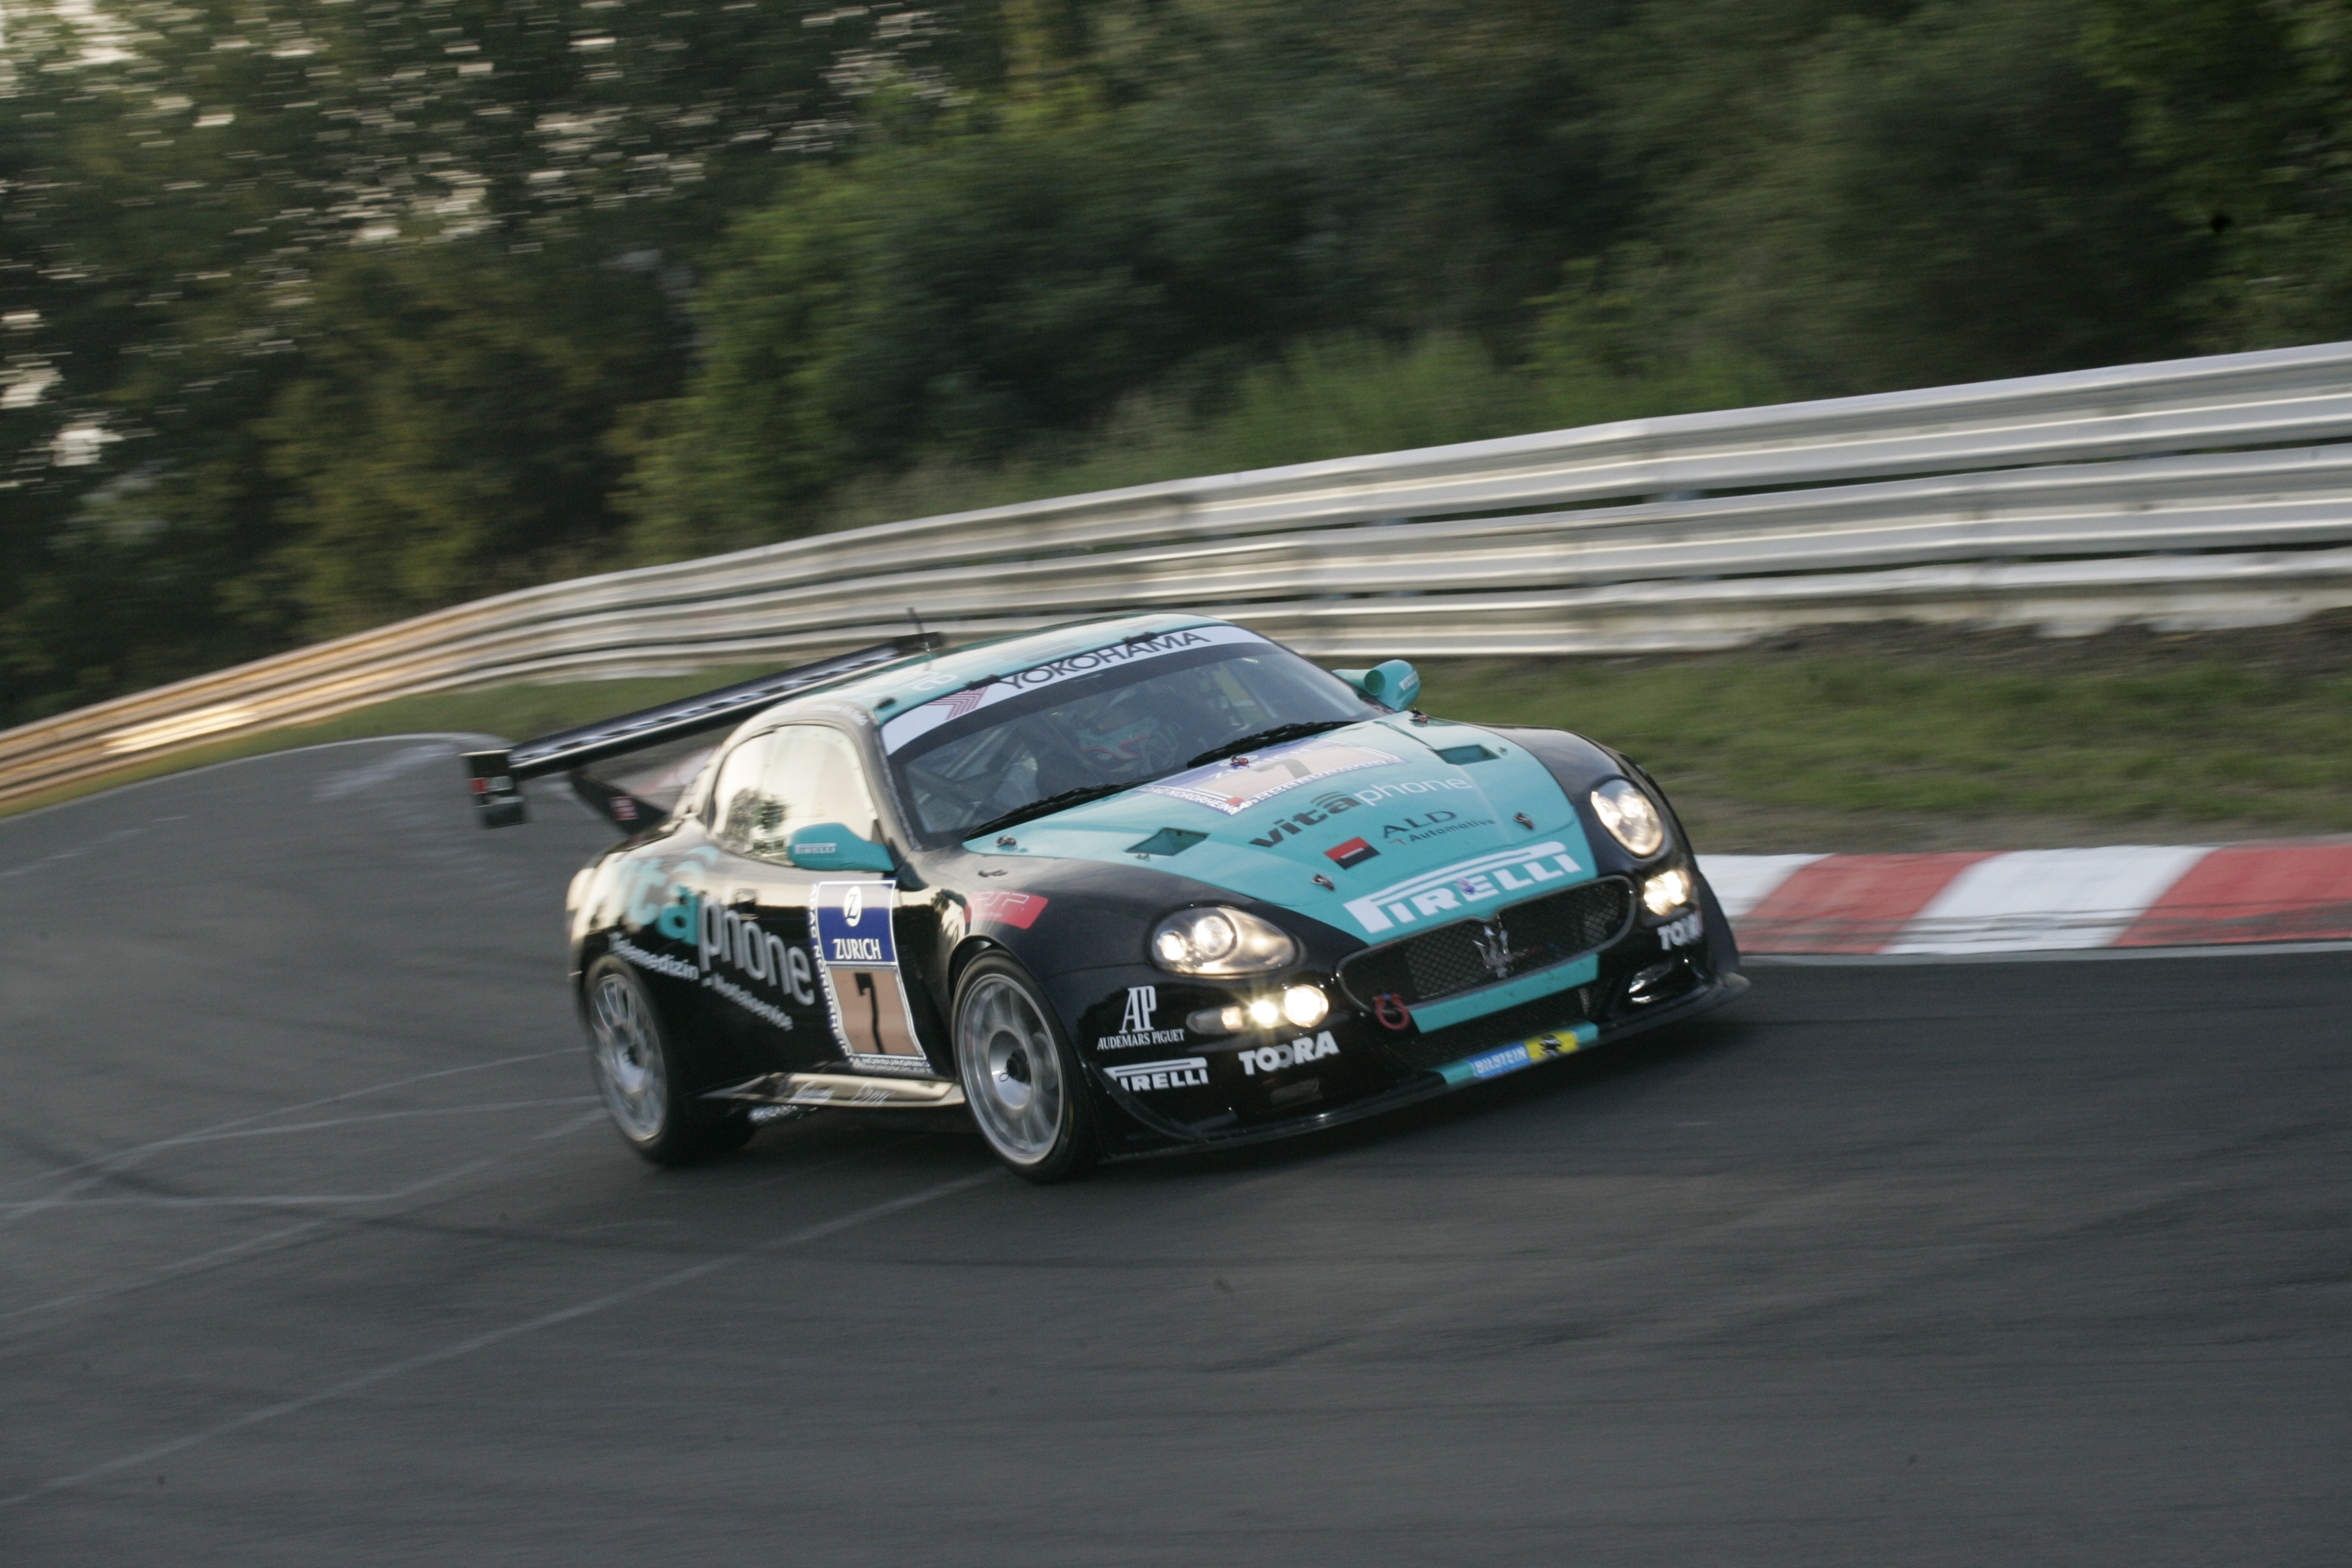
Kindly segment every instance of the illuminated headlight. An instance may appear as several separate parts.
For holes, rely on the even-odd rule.
[[[1298,946],[1289,935],[1260,918],[1227,906],[1181,910],[1163,919],[1151,933],[1150,949],[1154,960],[1162,967],[1180,973],[1228,976],[1265,973],[1291,965],[1298,960]]]
[[[1654,915],[1665,915],[1688,903],[1692,896],[1693,885],[1689,872],[1675,867],[1648,878],[1642,888],[1644,907]]]
[[[1625,779],[1614,779],[1593,790],[1589,799],[1602,826],[1626,849],[1639,858],[1655,853],[1664,843],[1664,826],[1655,805],[1645,793]]]
[[[1281,999],[1281,1013],[1292,1026],[1304,1029],[1317,1027],[1329,1013],[1328,1002],[1321,989],[1312,984],[1298,984],[1286,989]]]

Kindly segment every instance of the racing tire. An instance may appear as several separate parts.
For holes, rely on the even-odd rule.
[[[1000,953],[977,958],[963,973],[957,987],[951,1028],[957,1066],[971,1117],[997,1159],[1024,1179],[1041,1185],[1068,1180],[1089,1169],[1098,1156],[1098,1114],[1084,1068],[1037,984],[1016,962]]]
[[[675,1168],[733,1151],[748,1141],[753,1130],[745,1114],[699,1100],[692,1054],[666,1029],[640,976],[625,962],[608,955],[592,963],[584,979],[583,995],[593,1069],[607,1110],[618,1132],[641,1157],[656,1165]]]

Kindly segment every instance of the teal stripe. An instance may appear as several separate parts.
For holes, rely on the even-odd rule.
[[[1596,977],[1598,970],[1597,954],[1459,997],[1419,1005],[1411,1009],[1415,1023],[1426,1033],[1580,985]]]

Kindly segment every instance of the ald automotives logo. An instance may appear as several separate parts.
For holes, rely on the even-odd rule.
[[[1368,896],[1349,900],[1343,906],[1370,933],[1449,915],[1499,898],[1531,893],[1580,876],[1584,870],[1560,842],[1551,841],[1475,858],[1391,885]]]
[[[1129,987],[1118,1033],[1097,1038],[1096,1050],[1102,1051],[1183,1043],[1186,1037],[1184,1029],[1155,1027],[1155,1016],[1159,1006],[1156,985]]]

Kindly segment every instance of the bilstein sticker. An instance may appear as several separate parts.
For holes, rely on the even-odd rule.
[[[1565,1026],[1440,1067],[1437,1071],[1448,1083],[1457,1085],[1476,1081],[1528,1068],[1546,1060],[1570,1055],[1590,1045],[1598,1037],[1598,1030],[1589,1023]]]
[[[1367,932],[1374,933],[1433,918],[1439,919],[1496,899],[1534,892],[1580,875],[1583,869],[1560,842],[1552,841],[1483,856],[1404,880],[1364,897],[1349,900],[1344,906]]]

